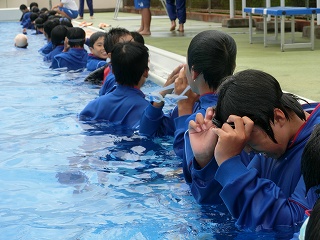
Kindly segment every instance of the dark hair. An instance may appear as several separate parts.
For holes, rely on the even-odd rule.
[[[40,13],[47,13],[45,12],[49,11],[49,9],[45,7],[44,7],[40,9]]]
[[[21,11],[28,9],[26,8],[28,7],[24,4],[21,4],[19,8]]]
[[[51,41],[54,46],[63,45],[64,43],[65,38],[67,35],[68,30],[67,29],[64,25],[59,25],[55,27],[54,27],[51,33]]]
[[[313,208],[309,218],[308,223],[306,227],[305,234],[305,238],[303,239],[310,240],[319,240],[320,238],[320,230],[319,232],[320,226],[320,199],[318,199],[314,207]]]
[[[89,47],[93,48],[94,43],[101,37],[104,37],[105,39],[106,34],[107,33],[103,32],[98,31],[94,33],[90,36],[89,43]]]
[[[38,14],[33,12],[33,13],[30,14],[30,18],[31,22],[35,21],[38,17]]]
[[[68,45],[69,43],[70,47],[84,47],[85,39],[85,32],[82,28],[78,27],[71,27],[73,28],[68,28],[67,35],[68,41]]]
[[[316,186],[320,185],[320,124],[317,124],[314,128],[313,132],[312,132],[308,141],[306,144],[301,157],[301,170],[306,187],[306,192],[308,192],[310,188]]]
[[[60,24],[59,23],[58,21],[51,20],[46,21],[43,25],[44,31],[49,39],[50,37],[51,39],[51,32],[54,27]]]
[[[35,28],[38,29],[39,28],[43,28],[44,19],[40,17],[36,18],[38,19],[35,19],[34,23],[35,21]]]
[[[119,42],[120,38],[126,36],[126,35],[130,35],[130,33],[127,29],[123,28],[114,28],[110,29],[105,38],[104,47],[107,53],[110,53],[113,48],[114,45]]]
[[[144,38],[143,35],[142,36],[139,32],[135,31],[131,31],[130,33],[133,38],[135,42],[138,42],[142,44],[145,44]]]
[[[48,19],[50,16],[55,16],[57,13],[58,12],[54,10],[49,10],[46,14],[48,15]]]
[[[298,97],[292,94],[287,93],[283,93],[279,83],[273,76],[262,71],[249,69],[237,73],[226,78],[222,83],[218,89],[218,99],[215,114],[215,118],[221,122],[224,123],[230,115],[247,116],[258,126],[276,143],[277,143],[269,121],[274,122],[274,109],[277,108],[283,112],[288,120],[290,119],[289,111],[295,113],[300,119],[305,120],[305,115],[301,105],[298,101]]]
[[[34,2],[31,2],[30,5],[30,9],[31,11],[33,7],[37,7],[38,9],[38,3]]]
[[[34,13],[40,14],[39,13],[40,11],[38,7],[34,6],[36,7],[33,7],[31,11]]]
[[[199,33],[192,39],[189,45],[187,53],[187,60],[190,71],[192,69],[196,72],[200,74],[202,73],[206,83],[207,83],[210,88],[217,89],[220,84],[222,79],[227,76],[233,74],[236,64],[236,59],[237,49],[236,44],[234,40],[231,36],[226,33],[220,31],[214,30],[208,30]]]
[[[60,26],[61,25],[63,25],[67,27],[71,27],[69,28],[73,27],[73,25],[71,21],[69,21],[71,20],[65,17],[59,17]]]
[[[148,67],[148,58],[149,60],[148,48],[140,43],[134,42],[121,42],[114,45],[114,47],[111,52],[111,56],[112,68],[116,80],[118,84],[122,85],[131,86],[131,87],[136,86],[139,82],[143,73]]]

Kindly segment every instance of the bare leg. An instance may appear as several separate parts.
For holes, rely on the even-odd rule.
[[[173,19],[173,21],[171,21],[171,26],[170,31],[174,31],[176,27],[176,23]]]
[[[142,35],[150,35],[151,33],[150,29],[151,21],[151,12],[149,8],[143,8],[141,11],[143,26],[143,30],[138,32]]]
[[[178,31],[180,32],[184,32],[184,24],[179,24],[179,28]]]
[[[143,23],[144,25],[143,20],[142,11],[140,11],[141,17],[141,23],[140,28],[136,31],[139,32],[143,31],[144,27]]]

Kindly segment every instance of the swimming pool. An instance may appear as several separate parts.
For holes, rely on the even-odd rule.
[[[234,221],[223,205],[202,207],[195,203],[183,178],[181,168],[181,161],[175,155],[172,149],[172,138],[141,139],[137,134],[101,124],[87,125],[80,123],[77,119],[77,115],[91,99],[97,96],[98,88],[83,82],[84,75],[79,73],[53,72],[36,51],[45,43],[44,37],[28,33],[29,49],[16,49],[13,45],[13,39],[21,30],[19,23],[0,23],[0,34],[2,38],[0,45],[1,86],[0,105],[1,122],[0,129],[0,147],[1,151],[0,166],[0,239],[163,239],[273,239],[274,237],[286,239],[292,229],[275,232],[252,233],[239,231],[234,227]],[[148,81],[143,90],[148,91],[157,86]]]

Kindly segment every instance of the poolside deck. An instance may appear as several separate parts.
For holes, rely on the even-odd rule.
[[[156,16],[152,18],[151,27],[152,36],[145,36],[145,43],[180,55],[185,56],[187,48],[191,39],[199,32],[205,30],[213,29],[227,32],[234,38],[237,43],[238,48],[237,63],[236,71],[252,68],[262,70],[271,74],[280,82],[283,89],[296,94],[316,101],[320,101],[320,69],[319,65],[320,53],[320,40],[315,38],[315,50],[305,49],[291,49],[281,52],[279,44],[271,45],[265,48],[263,42],[259,43],[249,44],[249,32],[248,28],[223,28],[221,23],[207,22],[191,20],[187,20],[184,33],[175,32],[169,32],[170,22],[166,16]],[[100,23],[105,23],[109,24],[113,27],[124,27],[131,31],[137,30],[140,25],[140,15],[138,14],[120,12],[118,16],[118,20],[113,20],[114,12],[107,12],[105,13],[96,13],[94,19],[90,19],[88,13],[85,13],[84,20],[77,20],[73,22],[76,24],[85,21],[93,23],[92,27],[85,27],[89,31],[95,31]],[[304,42],[305,40],[302,36],[302,31],[295,34],[295,42]],[[258,32],[254,35],[263,37],[263,32]]]

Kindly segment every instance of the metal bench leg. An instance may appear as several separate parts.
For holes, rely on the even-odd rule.
[[[122,5],[122,0],[117,0],[117,1],[116,5],[113,19],[117,20],[120,7],[121,3]]]

